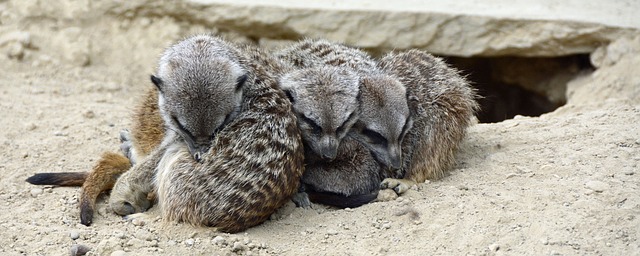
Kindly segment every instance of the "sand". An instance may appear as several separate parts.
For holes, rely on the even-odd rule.
[[[102,152],[119,150],[118,132],[129,125],[132,106],[149,85],[148,76],[153,72],[157,56],[165,46],[181,36],[206,29],[196,26],[185,28],[184,24],[163,18],[97,21],[84,27],[68,26],[64,19],[52,22],[31,18],[15,24],[26,7],[12,12],[2,6],[3,25],[0,29],[0,153],[3,159],[0,163],[0,255],[65,255],[80,245],[90,248],[90,255],[374,255],[640,255],[640,95],[637,75],[639,39],[629,38],[608,52],[621,49],[596,69],[571,83],[568,104],[540,117],[518,117],[498,123],[472,125],[460,149],[455,167],[445,179],[421,184],[393,201],[372,203],[355,209],[336,210],[317,205],[312,209],[300,209],[289,203],[263,224],[238,234],[219,233],[212,229],[162,222],[159,217],[133,224],[114,214],[101,197],[92,227],[79,224],[78,188],[35,186],[23,181],[36,172],[89,171]]]

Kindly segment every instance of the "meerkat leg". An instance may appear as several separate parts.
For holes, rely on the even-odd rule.
[[[95,207],[95,204],[99,195],[103,192],[112,188],[120,175],[128,170],[131,166],[129,159],[119,154],[108,152],[103,154],[91,173],[89,173],[82,187],[82,191],[80,197],[80,215],[81,223],[88,226],[91,224]]]
[[[414,181],[407,179],[403,179],[385,178],[381,183],[381,189],[391,189],[397,193],[399,195],[403,194],[404,193],[409,190],[412,186],[416,185],[418,184]]]
[[[110,196],[109,203],[113,211],[122,216],[145,211],[151,207],[152,202],[148,195],[154,191],[153,178],[158,164],[166,149],[165,147],[160,147],[153,152],[141,162],[134,166],[117,180],[113,188]]]
[[[306,209],[311,208],[312,203],[311,202],[309,196],[306,192],[306,185],[302,183],[301,182],[298,192],[292,197],[292,201],[294,202],[297,207],[301,207]]]

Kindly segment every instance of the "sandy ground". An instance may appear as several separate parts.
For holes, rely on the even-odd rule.
[[[165,19],[97,22],[82,28],[64,26],[66,21],[51,22],[35,19],[30,23],[6,24],[20,14],[4,12],[0,16],[5,25],[0,28],[0,139],[0,249],[1,255],[66,255],[74,245],[89,246],[91,255],[216,255],[221,254],[272,255],[640,255],[640,82],[636,74],[640,59],[640,39],[632,38],[598,52],[599,69],[571,83],[568,104],[553,112],[539,117],[519,117],[499,123],[472,125],[461,148],[455,169],[445,179],[424,184],[393,201],[372,203],[356,209],[335,210],[320,206],[307,210],[288,204],[264,224],[238,234],[227,234],[180,224],[166,224],[155,218],[137,226],[120,218],[101,200],[92,227],[79,224],[77,201],[79,188],[37,187],[23,181],[35,172],[90,171],[101,152],[118,150],[118,132],[130,124],[131,106],[149,83],[147,79],[162,48],[180,36],[204,29],[171,22]],[[21,37],[23,32],[29,32],[28,42]]]

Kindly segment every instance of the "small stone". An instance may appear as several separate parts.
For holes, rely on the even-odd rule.
[[[495,244],[491,244],[489,247],[490,250],[494,252],[496,252],[500,249],[500,245],[493,243]]]
[[[238,252],[247,250],[248,248],[244,243],[237,241],[236,243],[235,241],[232,247],[232,251],[234,252]]]
[[[118,231],[114,231],[112,235],[113,237],[117,238],[122,239],[126,238],[126,236],[124,232]]]
[[[585,186],[586,188],[600,193],[609,188],[609,185],[606,183],[599,181],[593,181],[593,180],[585,183]]]
[[[89,250],[90,252],[91,248],[87,246],[80,244],[75,244],[71,246],[70,251],[70,255],[75,256],[80,256],[85,255]]]
[[[144,226],[146,224],[145,221],[140,218],[133,218],[133,220],[131,221],[133,225],[138,226]]]
[[[339,233],[335,230],[328,230],[327,233],[327,235],[336,235]]]
[[[379,192],[376,200],[382,202],[390,201],[394,200],[399,197],[398,196],[396,192],[391,189],[383,189],[385,190],[380,190]]]
[[[115,250],[117,251],[113,251],[110,255],[111,256],[125,256],[128,254],[125,251],[121,250]]]
[[[224,237],[220,236],[217,236],[212,239],[212,243],[218,245],[225,245],[226,243],[226,239]]]
[[[549,243],[549,242],[547,238],[543,238],[540,240],[543,245],[548,245]]]
[[[506,177],[507,179],[512,178],[518,176],[518,174],[514,173],[510,173],[506,175]]]
[[[623,173],[626,175],[634,175],[635,173],[634,169],[630,167],[625,167],[627,168],[623,168]]]
[[[72,230],[69,234],[70,238],[73,240],[75,240],[79,238],[80,237],[80,233],[76,230]]]
[[[389,223],[383,223],[381,226],[382,229],[389,229],[391,228],[391,224]]]
[[[87,111],[82,115],[86,118],[90,119],[95,118],[96,115],[95,114],[92,110],[89,110]]]
[[[66,136],[67,134],[61,131],[56,131],[52,134],[55,136]]]
[[[38,126],[36,124],[32,123],[28,124],[27,124],[25,128],[27,129],[25,130],[32,131],[34,130],[37,129]]]
[[[43,193],[43,189],[41,188],[34,188],[30,190],[30,193],[32,197],[36,197],[41,194]]]
[[[184,241],[185,246],[186,245],[189,246],[193,246],[195,242],[196,241],[192,238],[190,238]]]

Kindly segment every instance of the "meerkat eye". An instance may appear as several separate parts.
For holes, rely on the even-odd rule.
[[[410,118],[407,118],[404,125],[402,129],[402,131],[398,139],[398,141],[402,141],[404,137],[407,133],[410,128]]]
[[[316,134],[320,134],[322,130],[322,129],[316,122],[309,118],[304,115],[300,115],[301,118],[303,122],[304,122],[312,128],[312,133]]]
[[[374,144],[380,144],[385,145],[387,144],[387,140],[379,133],[370,129],[368,129],[366,128],[362,130],[363,135],[367,137],[373,145]]]
[[[231,122],[231,113],[230,113],[226,115],[224,120],[222,124],[216,128],[212,134],[210,136],[211,139],[213,139],[217,133],[221,130],[230,122]]]
[[[355,111],[348,116],[348,117],[336,130],[336,134],[343,134],[341,133],[345,132],[346,126],[348,123],[352,121],[352,120],[355,116]]]
[[[188,131],[183,125],[183,124],[178,121],[177,117],[173,116],[172,117],[173,121],[175,122],[179,130],[186,134],[188,136],[192,138],[194,138],[194,137],[191,132]]]

